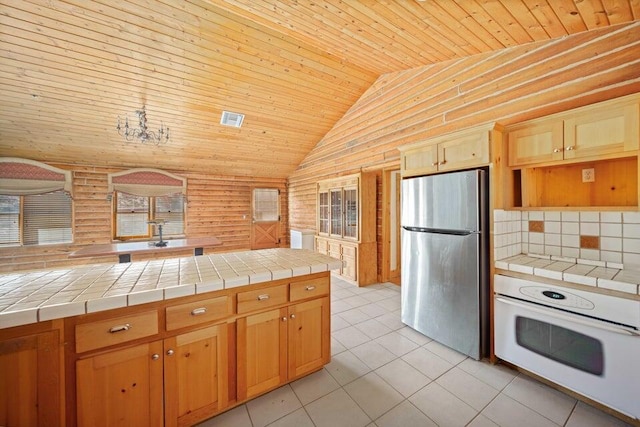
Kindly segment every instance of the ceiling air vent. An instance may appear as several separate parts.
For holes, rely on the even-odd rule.
[[[243,122],[244,116],[243,114],[225,111],[223,110],[220,122],[223,125],[235,127],[240,128]]]

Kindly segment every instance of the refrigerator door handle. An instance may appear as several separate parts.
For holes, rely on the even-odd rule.
[[[477,231],[465,230],[454,230],[446,229],[428,228],[420,227],[402,226],[402,228],[408,231],[413,232],[420,232],[438,234],[444,234],[464,236],[468,235],[477,234],[481,233]]]

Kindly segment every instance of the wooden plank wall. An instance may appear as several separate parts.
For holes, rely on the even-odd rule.
[[[457,130],[493,121],[506,125],[578,107],[640,91],[640,22],[595,30],[551,41],[535,43],[381,76],[373,85],[317,145],[289,178],[290,214],[292,227],[315,228],[315,206],[314,183],[319,179],[365,170],[373,170],[399,165],[398,146],[427,139]]]
[[[288,203],[286,180],[282,179],[221,176],[175,171],[168,171],[187,178],[187,202],[185,234],[189,237],[212,236],[218,237],[223,243],[221,247],[205,249],[205,253],[250,249],[251,209],[251,191],[253,187],[278,188],[281,192],[281,202],[282,224],[280,237],[282,242],[280,246],[288,246]],[[68,254],[86,245],[111,243],[111,203],[108,199],[107,174],[122,170],[97,167],[83,167],[55,164],[56,167],[73,171],[74,244],[0,248],[0,272],[51,268],[100,262],[117,263],[117,256],[69,259]],[[191,250],[171,252],[171,256],[188,256],[192,254]],[[153,259],[154,255],[136,255],[133,260]]]

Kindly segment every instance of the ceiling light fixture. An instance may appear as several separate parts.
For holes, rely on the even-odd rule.
[[[142,110],[135,110],[139,120],[139,128],[130,128],[128,122],[128,117],[125,117],[125,124],[123,128],[121,125],[121,120],[119,115],[118,117],[117,130],[119,135],[123,137],[127,142],[131,142],[137,140],[142,143],[151,143],[157,146],[158,145],[166,143],[169,141],[169,128],[164,126],[162,123],[157,132],[149,131],[147,125],[146,110],[143,104]]]

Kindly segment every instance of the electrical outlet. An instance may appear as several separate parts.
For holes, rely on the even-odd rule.
[[[595,171],[592,167],[588,169],[582,169],[582,181],[583,183],[590,182],[595,182]]]

